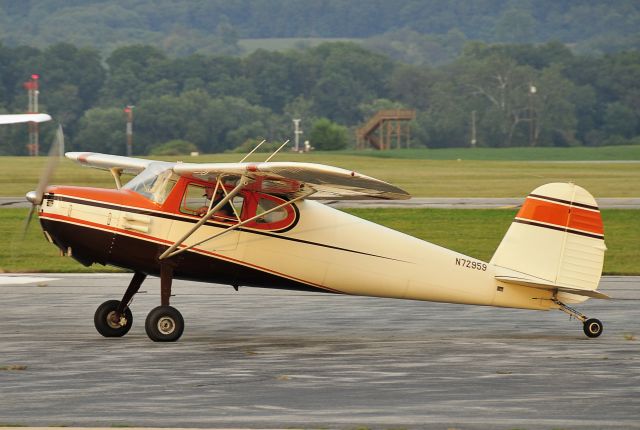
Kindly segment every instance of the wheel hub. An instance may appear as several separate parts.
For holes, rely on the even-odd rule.
[[[107,315],[107,324],[113,329],[118,329],[127,325],[127,319],[122,315],[118,318],[116,313],[117,312],[113,311]]]
[[[169,335],[173,333],[175,331],[176,325],[175,321],[170,317],[164,317],[160,318],[157,325],[159,332],[160,332],[165,335]]]

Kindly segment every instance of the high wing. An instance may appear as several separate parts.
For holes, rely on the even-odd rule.
[[[45,122],[51,120],[51,116],[47,114],[7,114],[9,115],[2,114],[0,117],[0,125],[30,122]]]
[[[251,188],[267,193],[285,195],[291,198],[314,192],[309,198],[319,200],[323,199],[342,200],[365,199],[380,199],[389,200],[408,199],[412,196],[404,190],[385,182],[356,172],[321,164],[293,162],[266,162],[262,163],[178,163],[173,168],[174,173],[184,176],[191,176],[209,180],[220,175],[227,176],[245,176],[253,180]]]
[[[157,163],[158,161],[131,157],[89,152],[68,152],[64,155],[70,159],[78,162],[83,165],[95,168],[107,170],[117,169],[127,173],[140,173],[153,163]]]
[[[313,192],[309,199],[351,200],[356,199],[378,199],[389,200],[408,199],[412,197],[406,191],[380,180],[348,170],[320,164],[293,162],[235,163],[168,163],[145,159],[96,153],[66,152],[66,157],[87,166],[109,170],[117,169],[125,172],[140,173],[154,163],[163,163],[175,173],[181,176],[197,178],[208,181],[214,181],[221,177],[232,181],[243,176],[251,180],[250,189],[293,198]]]

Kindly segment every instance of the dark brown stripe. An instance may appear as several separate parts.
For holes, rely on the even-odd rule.
[[[56,245],[63,249],[72,248],[72,257],[84,265],[88,266],[94,263],[105,264],[158,276],[160,271],[157,256],[167,249],[166,245],[104,231],[86,226],[72,225],[59,220],[49,219],[40,219],[41,225],[54,239]],[[334,290],[327,289],[299,280],[291,279],[278,274],[212,256],[189,252],[181,255],[176,259],[175,278],[232,285],[327,293],[341,293]]]
[[[566,200],[551,197],[533,194],[528,195],[532,197],[550,201],[556,202],[578,207],[599,211],[599,208],[596,206],[589,205],[581,203],[568,201]]]
[[[605,236],[585,232],[564,227],[544,224],[539,223],[532,221],[525,220],[519,219],[514,219],[514,222],[539,227],[570,233],[574,234],[603,240]]]

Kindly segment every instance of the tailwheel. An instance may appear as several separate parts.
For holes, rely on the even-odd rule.
[[[583,326],[583,330],[586,335],[591,338],[595,338],[601,335],[603,331],[603,325],[601,321],[595,318],[591,318],[584,321]]]
[[[117,311],[121,301],[115,300],[110,300],[101,304],[97,309],[94,315],[94,323],[97,330],[103,337],[121,337],[128,333],[133,323],[132,311],[126,306],[123,311],[119,316]]]
[[[178,310],[170,306],[159,306],[150,311],[146,319],[145,326],[146,333],[150,339],[156,342],[173,342],[178,340],[182,335],[184,328],[184,321],[182,316]]]
[[[602,334],[603,330],[603,325],[601,321],[597,319],[593,318],[589,318],[584,315],[578,311],[563,303],[555,299],[554,301],[558,306],[560,310],[566,313],[571,317],[577,319],[583,323],[583,330],[586,336],[590,338],[594,338],[598,337]]]

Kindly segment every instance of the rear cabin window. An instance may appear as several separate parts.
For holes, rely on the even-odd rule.
[[[288,217],[288,213],[286,209],[282,208],[271,211],[273,212],[265,213],[281,204],[277,202],[266,198],[260,198],[256,210],[256,215],[265,214],[256,219],[256,222],[262,224],[269,224],[279,222],[284,220]]]
[[[286,204],[286,200],[276,196],[254,192],[246,195],[247,199],[244,216],[245,219],[256,217],[253,221],[247,224],[248,228],[271,231],[280,231],[292,227],[296,221],[296,212],[293,206]],[[284,207],[278,207],[282,205],[286,205]]]

